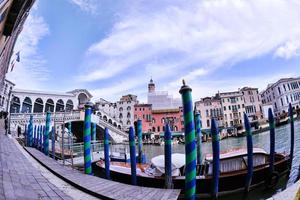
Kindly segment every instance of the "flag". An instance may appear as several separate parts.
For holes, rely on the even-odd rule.
[[[16,61],[19,62],[20,62],[20,51],[16,53]]]
[[[15,61],[13,64],[12,62],[11,69],[11,73],[13,70],[15,65]]]

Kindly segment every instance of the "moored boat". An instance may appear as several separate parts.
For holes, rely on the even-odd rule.
[[[230,151],[221,153],[220,158],[219,196],[235,193],[244,190],[247,173],[247,149],[235,149]],[[269,176],[269,154],[264,150],[260,148],[253,148],[253,176],[250,190],[257,186],[264,184],[269,187],[276,186],[278,179],[289,172],[289,166],[290,158],[288,155],[277,153],[275,154],[274,173]],[[164,178],[164,155],[152,159],[151,164],[141,165],[137,166],[137,180],[138,185],[148,187],[164,188],[165,181]],[[197,166],[197,174],[196,189],[198,197],[210,197],[212,185],[212,155],[207,154],[205,157],[203,165]],[[174,189],[181,189],[183,195],[184,194],[185,180],[184,172],[185,168],[184,164],[185,160],[184,154],[172,154],[172,172]],[[121,182],[130,184],[130,164],[111,162],[110,167],[112,179]],[[100,170],[103,170],[105,166],[103,161],[96,162],[96,164]]]

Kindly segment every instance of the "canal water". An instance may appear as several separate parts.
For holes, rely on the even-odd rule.
[[[293,164],[292,170],[288,179],[281,179],[276,189],[269,190],[265,190],[263,187],[250,192],[247,196],[242,195],[244,194],[239,194],[232,196],[222,198],[220,199],[229,200],[247,199],[252,200],[265,199],[270,197],[276,193],[281,191],[288,187],[298,180],[299,176],[300,157],[300,121],[295,121],[295,146]],[[276,152],[289,154],[290,148],[290,125],[287,125],[276,128],[276,141],[275,146]],[[236,148],[246,148],[246,137],[242,137],[238,138],[230,138],[220,141],[220,150],[225,151],[230,150]],[[269,152],[269,146],[270,142],[269,135],[269,131],[268,131],[253,135],[253,146],[256,147],[262,148]],[[164,146],[144,145],[143,147],[143,151],[146,155],[149,162],[153,157],[164,154]],[[211,142],[202,143],[202,149],[203,155],[212,153],[212,147]],[[172,146],[172,153],[185,153],[185,146],[178,144]]]

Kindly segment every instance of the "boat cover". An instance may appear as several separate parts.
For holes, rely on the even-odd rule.
[[[149,175],[158,176],[162,176],[165,172],[165,160],[164,155],[160,155],[151,159],[151,165],[148,169],[147,167],[146,173]],[[172,154],[172,176],[178,176],[180,175],[180,171],[179,169],[185,165],[185,154],[184,154],[174,153],[176,154]]]

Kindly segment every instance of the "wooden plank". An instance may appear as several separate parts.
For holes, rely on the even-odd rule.
[[[32,148],[25,148],[29,153],[42,164],[50,170],[64,179],[83,190],[88,193],[97,197],[99,196],[113,199],[138,199],[142,200],[153,199],[178,199],[181,190],[170,190],[153,188],[149,188],[129,185],[108,180],[90,175],[86,175],[79,171],[75,170],[70,167],[61,165],[57,162],[51,158],[46,156],[37,150]]]

